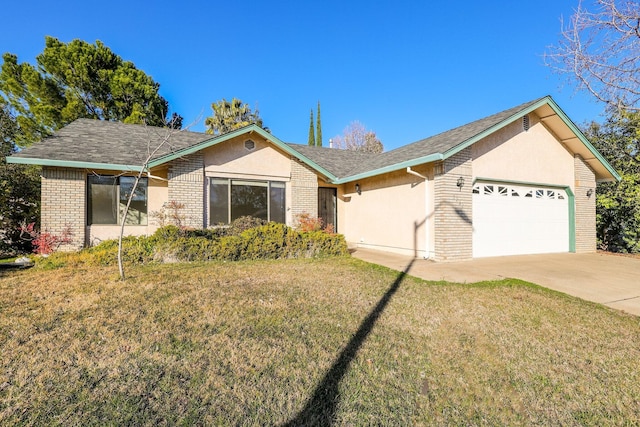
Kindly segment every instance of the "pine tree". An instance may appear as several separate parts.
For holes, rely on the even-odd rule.
[[[313,111],[311,108],[310,115],[310,123],[309,128],[308,145],[310,146],[314,146],[315,144],[315,138],[313,122]]]
[[[320,103],[318,100],[318,104],[317,108],[318,110],[317,117],[316,142],[315,146],[322,147],[322,135],[321,120]]]

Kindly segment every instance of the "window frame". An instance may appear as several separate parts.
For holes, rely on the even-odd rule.
[[[121,226],[124,219],[122,210],[120,207],[123,200],[126,204],[127,199],[122,200],[121,184],[121,179],[132,179],[135,184],[136,177],[128,175],[108,175],[88,174],[86,181],[86,226]],[[97,223],[93,222],[93,208],[92,179],[101,180],[112,180],[115,191],[112,195],[111,204],[116,206],[116,222]],[[147,177],[140,177],[136,189],[144,188],[144,207],[146,208],[144,212],[144,221],[140,223],[125,224],[125,226],[148,226],[149,222],[149,213],[148,209],[149,205],[149,183]],[[131,205],[129,210],[128,217],[131,213]]]
[[[286,194],[287,182],[283,181],[264,179],[263,180],[257,179],[232,178],[226,177],[208,176],[207,179],[207,200],[208,206],[207,221],[208,227],[227,226],[231,224],[234,205],[233,202],[233,183],[246,183],[243,185],[250,185],[254,182],[256,187],[263,187],[267,188],[265,209],[268,222],[278,222],[273,219],[274,216],[272,211],[273,189],[279,189],[282,193],[282,211],[278,214],[286,225],[287,198]],[[226,215],[227,219],[226,222],[220,221],[216,222],[212,222],[213,207],[212,204],[212,186],[218,180],[217,184],[222,185],[221,181],[225,181],[226,185]]]

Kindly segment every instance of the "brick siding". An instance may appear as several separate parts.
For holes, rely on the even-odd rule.
[[[170,164],[168,176],[168,200],[184,204],[184,208],[182,212],[185,216],[184,225],[189,227],[202,228],[206,225],[205,217],[206,213],[204,207],[205,191],[204,168],[203,153],[195,153],[175,160]]]
[[[467,148],[443,162],[441,172],[434,177],[434,196],[435,210],[434,214],[435,228],[435,249],[434,260],[439,261],[450,261],[467,260],[472,258],[473,229],[472,222],[472,166],[471,149]],[[464,186],[460,189],[456,183],[460,177],[464,178]]]
[[[318,178],[313,170],[296,159],[291,159],[291,190],[292,198],[290,206],[291,206],[292,215],[294,222],[298,214],[307,213],[314,217],[318,216]]]
[[[81,249],[85,245],[86,179],[86,173],[82,170],[44,167],[42,171],[41,186],[41,230],[60,235],[68,225],[72,233],[72,244],[59,246],[58,250],[68,251]]]
[[[586,164],[581,156],[576,154],[574,157],[575,173],[575,215],[576,237],[576,253],[595,252],[597,243],[596,238],[596,209],[595,211],[596,187],[595,174],[591,168]],[[589,189],[593,189],[593,194],[589,197],[586,196]]]

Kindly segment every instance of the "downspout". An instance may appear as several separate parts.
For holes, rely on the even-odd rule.
[[[406,169],[407,173],[414,175],[423,179],[426,181],[428,178],[415,171],[410,168],[412,167],[407,167]]]
[[[428,178],[425,176],[411,169],[411,167],[407,167],[406,170],[407,173],[418,177],[424,180],[425,188],[425,213],[429,212],[427,208],[428,206]],[[429,225],[425,218],[424,224],[425,228],[425,254],[424,259],[429,259],[430,250],[429,249],[430,236],[429,231]]]

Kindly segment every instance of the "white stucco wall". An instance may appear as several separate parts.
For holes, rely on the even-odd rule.
[[[290,156],[279,150],[256,134],[249,136],[245,135],[222,143],[209,148],[203,151],[206,176],[227,177],[249,179],[267,179],[283,181],[289,180],[291,176],[291,167]],[[255,147],[252,151],[245,148],[244,142],[249,139],[255,142]]]
[[[525,132],[522,128],[522,121],[518,120],[478,142],[472,146],[473,170],[473,178],[483,178],[569,186],[573,189],[574,185],[574,157],[539,120],[535,114],[530,114],[530,129]]]
[[[357,181],[361,189],[360,196],[355,191],[355,182],[345,184],[339,191],[338,228],[349,243],[357,246],[422,257],[426,255],[426,239],[428,223],[425,200],[426,188],[425,180],[403,170],[376,177]],[[428,172],[425,166],[412,168],[423,175]]]

